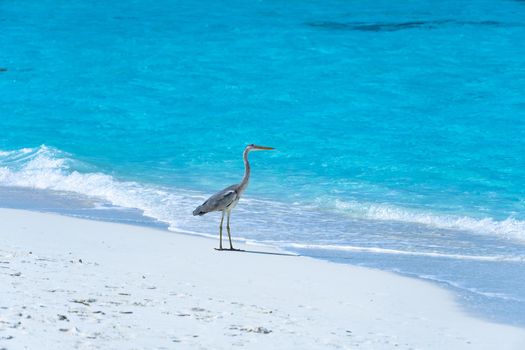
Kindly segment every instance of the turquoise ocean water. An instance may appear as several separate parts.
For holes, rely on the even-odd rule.
[[[0,4],[0,205],[52,210],[72,215],[165,226],[175,231],[216,236],[219,214],[193,218],[190,212],[210,194],[240,180],[243,172],[242,151],[248,142],[277,147],[277,151],[251,154],[253,171],[250,188],[232,216],[233,237],[276,245],[298,253],[339,262],[369,266],[427,279],[452,289],[467,312],[497,321],[525,325],[525,49],[525,3],[520,1],[224,1],[170,1],[4,0]]]

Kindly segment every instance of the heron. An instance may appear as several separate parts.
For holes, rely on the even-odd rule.
[[[218,211],[222,212],[219,231],[219,237],[220,241],[218,250],[224,250],[222,244],[222,237],[223,223],[225,212],[227,216],[227,231],[229,240],[230,248],[229,250],[239,250],[234,248],[232,244],[230,228],[230,218],[231,212],[238,202],[241,196],[248,186],[250,175],[250,164],[248,158],[248,154],[252,151],[273,150],[275,148],[251,144],[246,146],[243,153],[244,166],[245,166],[244,176],[239,184],[232,185],[218,192],[210,197],[201,205],[196,208],[193,212],[193,216],[201,216],[210,212]]]

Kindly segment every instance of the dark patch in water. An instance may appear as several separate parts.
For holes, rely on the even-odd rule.
[[[116,20],[137,20],[138,18],[139,17],[127,16],[113,16],[112,18]]]
[[[0,67],[0,72],[4,72],[8,71],[8,69],[4,67]]]
[[[481,26],[499,26],[503,24],[499,22],[487,20],[488,21],[466,21],[444,20],[439,20],[435,21],[417,21],[394,23],[388,23],[384,22],[374,23],[350,22],[336,22],[332,21],[312,22],[305,23],[309,26],[324,29],[335,30],[350,30],[376,32],[389,32],[410,29],[434,29],[446,24]]]

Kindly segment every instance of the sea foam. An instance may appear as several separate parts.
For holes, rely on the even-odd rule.
[[[452,259],[478,261],[485,262],[496,262],[500,261],[509,262],[517,262],[521,263],[525,262],[525,257],[521,256],[499,255],[488,256],[480,255],[454,254],[435,252],[410,251],[406,250],[392,249],[377,247],[352,246],[346,245],[316,244],[308,244],[292,243],[290,244],[286,244],[285,247],[300,249],[332,250],[361,253],[396,255],[417,256],[424,257]]]

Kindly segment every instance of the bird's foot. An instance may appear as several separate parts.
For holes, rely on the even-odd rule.
[[[220,251],[245,251],[241,249],[237,249],[232,247],[230,248],[214,248],[215,250]]]

